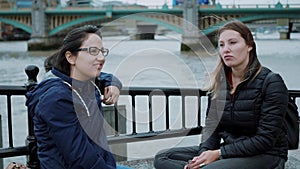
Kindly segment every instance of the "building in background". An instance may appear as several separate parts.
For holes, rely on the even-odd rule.
[[[16,7],[19,8],[31,8],[32,4],[32,0],[16,0]]]
[[[173,0],[173,1],[172,5],[175,6],[182,5],[184,0]],[[198,0],[198,4],[201,5],[206,5],[210,4],[209,0]]]
[[[65,0],[66,6],[73,7],[82,7],[86,6],[95,7],[104,7],[104,8],[108,6],[119,7],[128,7],[132,6],[136,7],[140,6],[141,8],[142,6],[143,5],[133,4],[124,3],[124,1],[114,0],[110,1],[92,0]],[[144,8],[146,8],[145,5]]]

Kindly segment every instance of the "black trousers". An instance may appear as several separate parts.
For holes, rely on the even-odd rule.
[[[285,160],[281,157],[264,154],[250,157],[233,158],[223,159],[214,162],[200,169],[284,169],[285,164]],[[187,162],[187,161],[192,159],[193,157],[198,156],[198,152],[199,148],[198,146],[193,146],[191,147],[184,147],[172,148],[167,150],[163,150],[158,153],[155,157],[154,162],[154,167],[157,169],[183,169]]]

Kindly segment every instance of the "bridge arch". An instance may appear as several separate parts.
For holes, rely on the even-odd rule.
[[[19,22],[13,20],[2,18],[0,16],[0,22],[1,22],[12,25],[12,26],[20,28],[27,32],[31,34],[32,32],[32,31],[31,27],[28,26]]]
[[[126,19],[142,21],[159,25],[167,28],[179,34],[183,34],[183,30],[180,26],[169,23],[166,22],[159,19],[149,17],[143,13],[143,15],[139,14],[134,14],[126,16],[119,16],[115,15],[110,21],[112,21],[112,22],[117,19]],[[61,25],[51,30],[49,33],[50,36],[54,35],[70,27],[86,22],[104,19],[108,19],[107,18],[104,14],[103,16],[91,16],[77,19],[67,23]],[[254,15],[237,18],[236,19],[246,23],[248,22],[266,19],[288,18],[300,18],[300,16],[296,15],[284,14],[271,14],[267,15]],[[208,35],[218,30],[219,27],[223,25],[229,21],[225,21],[216,24],[207,28],[206,29],[201,31],[204,35]],[[14,25],[19,25],[16,27],[19,27],[27,31],[27,32],[31,32],[31,28],[28,27],[17,22],[13,23],[11,23],[15,21],[6,22],[11,24]],[[163,14],[166,15],[168,14]]]
[[[179,34],[181,34],[183,33],[183,29],[181,27],[165,22],[164,22],[161,20],[144,16],[137,14],[133,14],[133,15],[118,17],[120,16],[115,16],[111,19],[115,19],[113,20],[109,20],[112,21],[112,22],[117,19],[126,19],[143,21],[145,22],[157,24],[157,25],[165,27]],[[103,15],[104,16],[91,16],[77,19],[67,23],[61,25],[57,27],[56,27],[49,32],[49,35],[52,36],[70,27],[86,22],[104,19],[107,19],[107,17]]]
[[[266,19],[270,19],[287,18],[293,19],[298,18],[300,18],[300,16],[299,15],[281,14],[270,14],[266,15],[254,15],[248,16],[237,18],[235,19],[245,23],[253,21],[256,21]],[[229,21],[224,21],[209,27],[202,31],[203,33],[203,34],[207,35],[212,33],[218,30],[219,27],[223,25]]]

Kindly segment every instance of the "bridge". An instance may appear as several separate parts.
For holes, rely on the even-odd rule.
[[[20,28],[31,34],[31,39],[29,45],[29,50],[33,50],[37,47],[41,49],[42,45],[46,49],[52,46],[59,45],[53,42],[58,42],[57,38],[62,38],[72,27],[87,24],[95,24],[99,26],[112,26],[112,23],[121,23],[123,28],[130,30],[136,30],[131,34],[155,33],[156,26],[161,26],[182,35],[183,39],[197,38],[198,40],[203,34],[207,37],[211,37],[218,27],[227,21],[233,19],[237,19],[245,23],[260,24],[275,24],[280,34],[280,39],[289,39],[293,24],[300,24],[300,4],[281,4],[279,1],[277,4],[253,5],[223,5],[219,4],[213,5],[198,5],[196,0],[187,1],[181,6],[176,6],[170,7],[165,4],[160,7],[148,7],[136,5],[115,6],[95,7],[90,6],[78,7],[62,7],[61,4],[50,5],[42,0],[34,0],[31,8],[18,8],[14,6],[1,9],[0,14],[0,22]],[[151,29],[142,30],[142,25],[152,26]],[[196,32],[196,36],[189,32]]]

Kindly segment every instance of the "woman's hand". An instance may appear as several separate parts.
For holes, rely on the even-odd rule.
[[[7,169],[29,169],[29,168],[25,166],[26,165],[20,163],[10,162],[6,168]]]
[[[115,104],[118,100],[119,99],[120,91],[118,87],[114,86],[107,86],[109,87],[105,87],[104,92],[104,94],[103,103],[107,105]]]
[[[204,152],[199,156],[194,157],[191,161],[190,159],[189,163],[183,168],[186,169],[197,169],[201,168],[200,169],[206,165],[207,165],[213,162],[218,160],[219,158],[219,150],[209,150]]]

